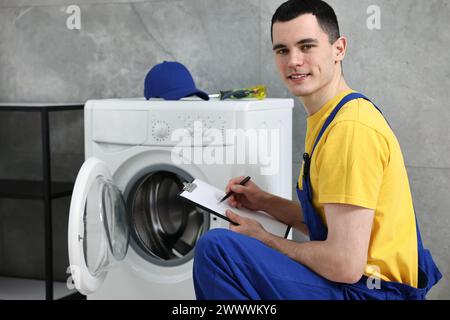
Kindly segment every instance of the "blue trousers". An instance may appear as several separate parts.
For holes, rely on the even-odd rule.
[[[197,299],[236,300],[261,300],[289,299],[294,300],[336,300],[359,299],[388,299],[387,293],[382,290],[370,289],[365,285],[364,280],[354,285],[343,284],[330,281],[320,276],[308,268],[273,249],[256,239],[225,229],[213,229],[206,233],[196,244],[193,271],[194,286]]]

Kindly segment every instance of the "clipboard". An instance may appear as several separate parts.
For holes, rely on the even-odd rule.
[[[234,223],[225,214],[226,210],[229,209],[241,216],[257,220],[263,226],[265,230],[275,235],[282,237],[287,238],[291,227],[283,223],[262,211],[254,211],[244,208],[237,209],[232,207],[225,202],[219,203],[220,199],[225,196],[225,192],[199,179],[196,179],[190,183],[184,183],[184,188],[178,195],[181,199],[210,213],[231,223]]]

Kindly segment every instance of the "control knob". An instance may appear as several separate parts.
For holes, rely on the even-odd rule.
[[[170,129],[167,123],[163,122],[157,122],[153,127],[152,132],[153,136],[158,140],[160,140],[160,141],[165,139],[168,138],[170,131]]]

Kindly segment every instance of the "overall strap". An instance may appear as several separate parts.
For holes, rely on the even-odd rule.
[[[366,100],[372,103],[379,112],[381,113],[380,109],[374,104],[366,97],[360,93],[353,92],[347,95],[343,98],[341,100],[328,117],[320,131],[316,139],[310,154],[306,153],[303,154],[304,166],[304,174],[303,174],[309,189],[309,176],[310,164],[313,153],[315,149],[323,134],[328,127],[334,119],[336,115],[343,106],[347,103],[353,100],[361,98]],[[313,194],[310,192],[310,197]]]
[[[330,115],[329,115],[317,137],[310,155],[309,154],[309,158],[311,158],[314,151],[324,132],[334,119],[336,115],[343,106],[347,103],[353,100],[361,98],[366,100],[372,103],[379,112],[381,113],[380,109],[374,104],[366,97],[360,93],[354,93],[356,92],[348,94],[344,97],[334,109]]]

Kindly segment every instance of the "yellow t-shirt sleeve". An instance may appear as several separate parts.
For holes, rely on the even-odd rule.
[[[375,209],[377,205],[379,192],[383,178],[384,170],[389,160],[389,149],[385,138],[375,130],[357,121],[348,120],[336,123],[328,132],[318,153],[316,163],[318,175],[318,203],[338,203],[355,205],[371,209]]]

